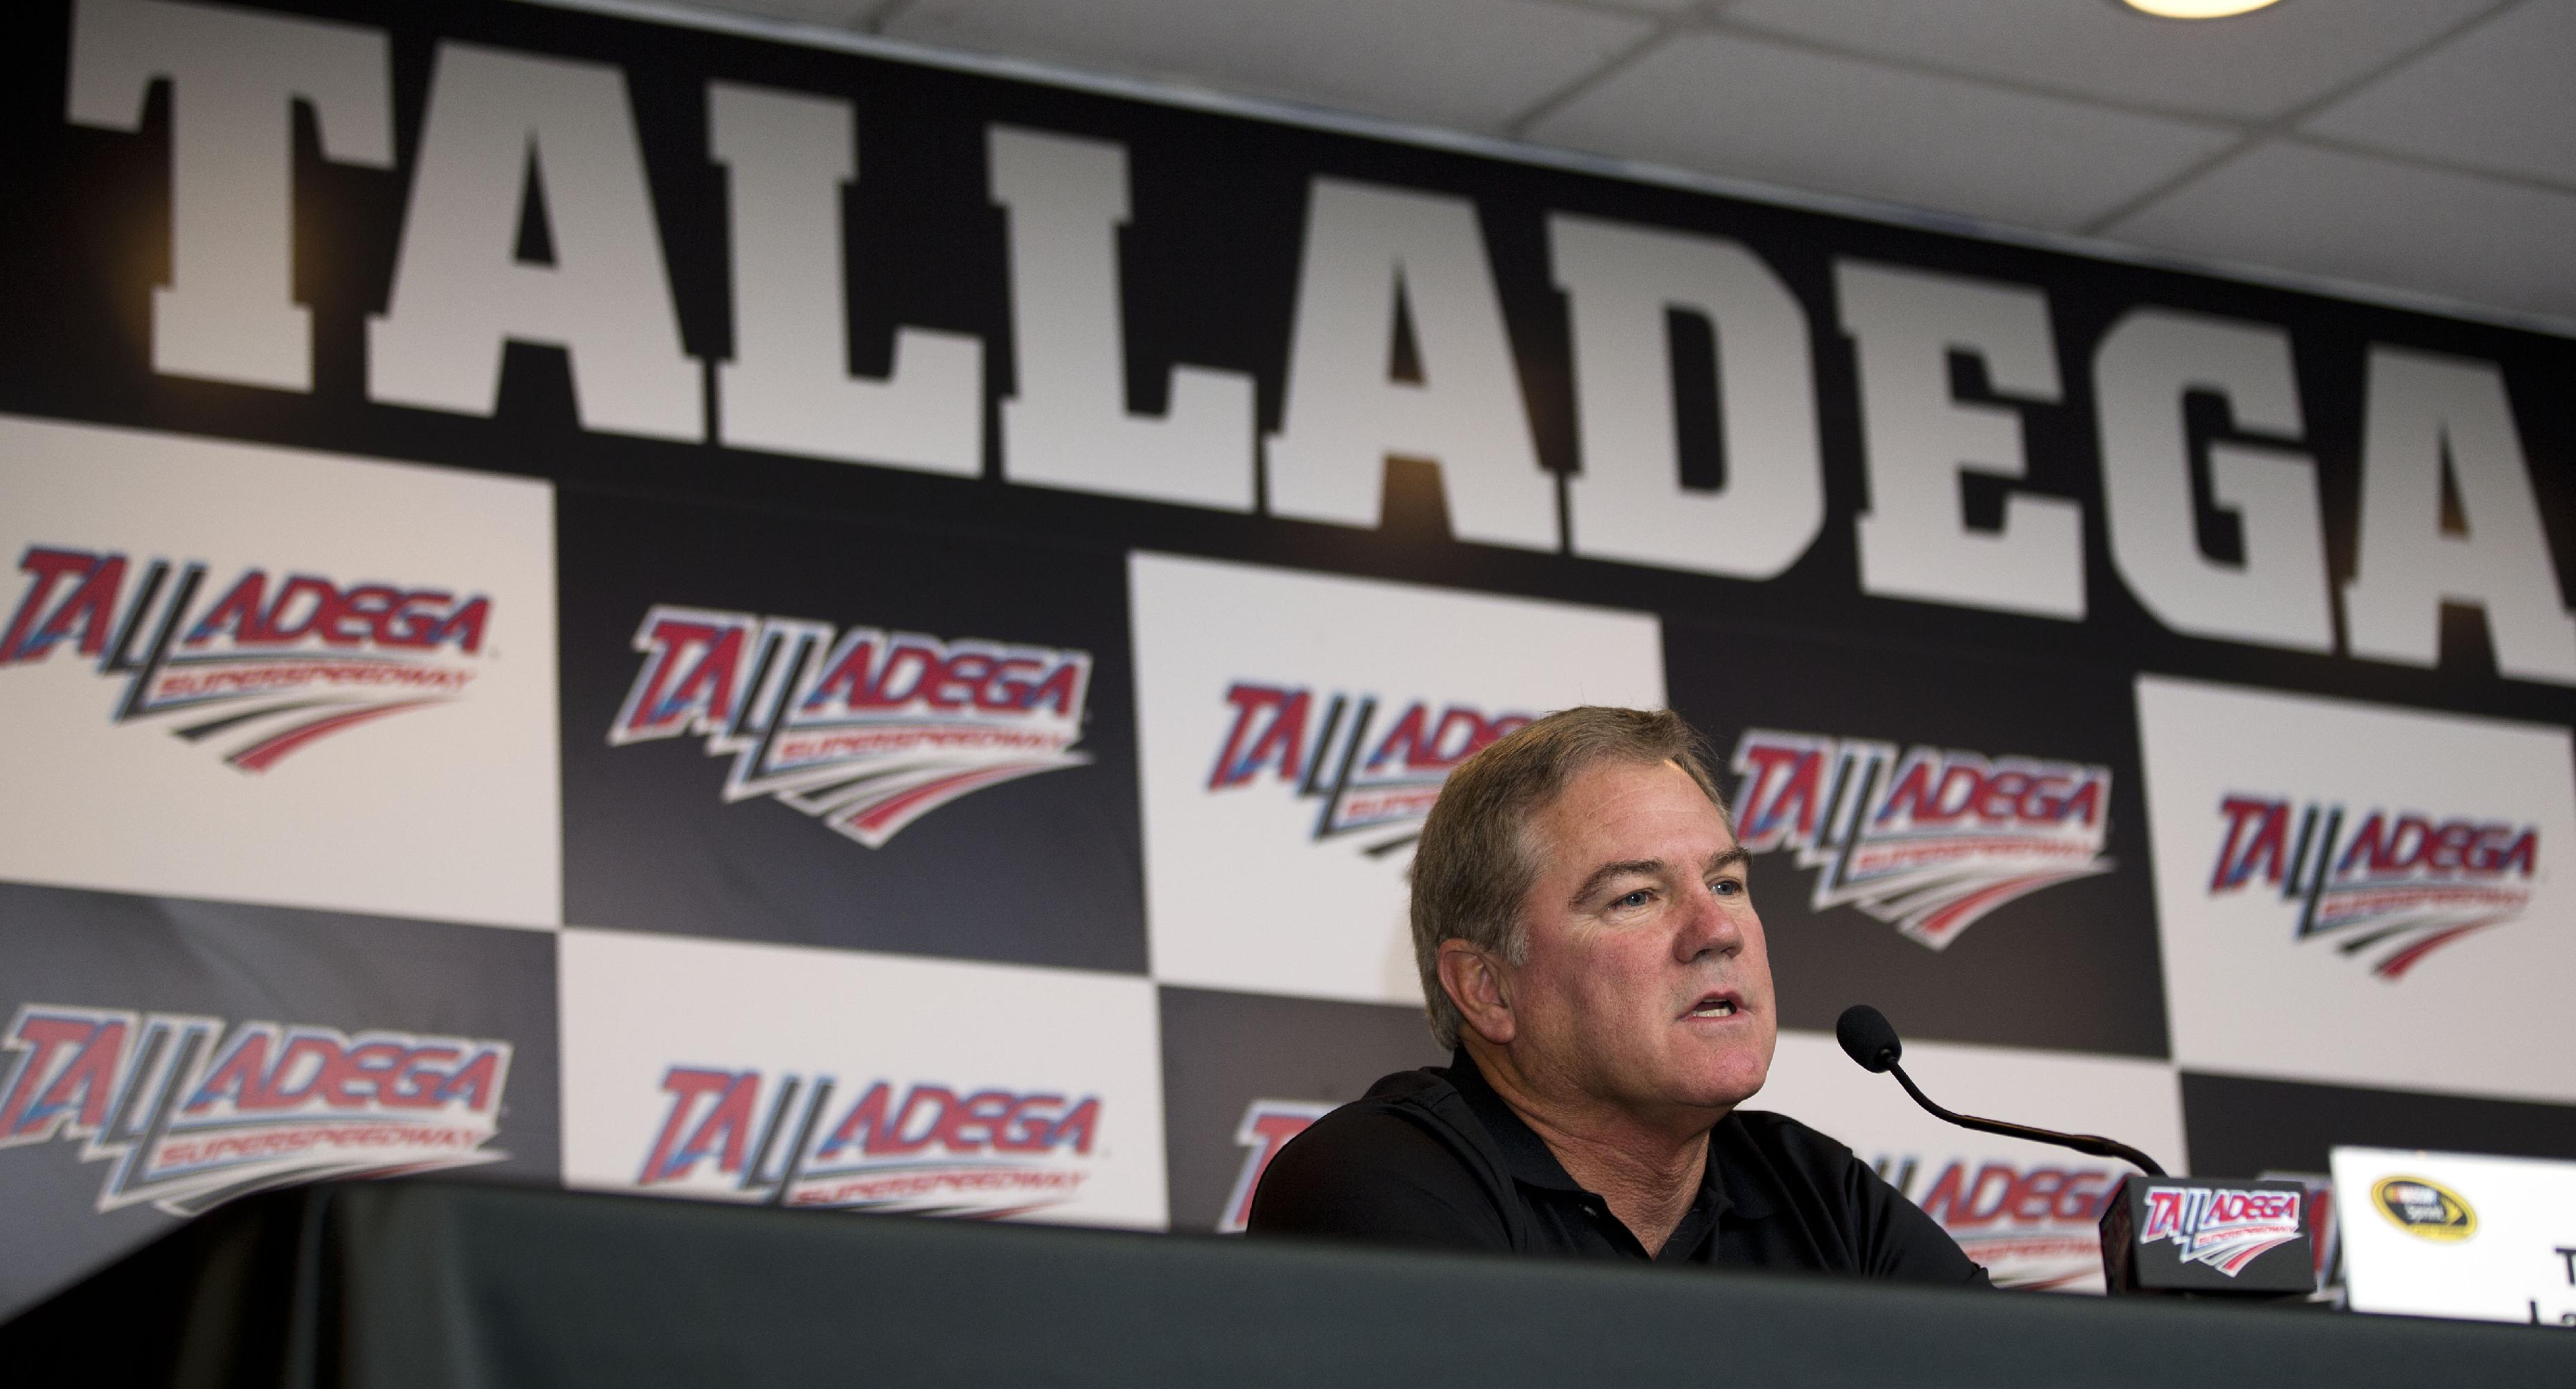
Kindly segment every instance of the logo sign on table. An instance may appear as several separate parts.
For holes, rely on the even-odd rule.
[[[2330,1156],[2334,1185],[2342,1211],[2346,1280],[2351,1305],[2356,1311],[2520,1322],[2576,1329],[2576,1162],[2338,1146]]]
[[[2132,1176],[2106,1206],[2100,1226],[2107,1285],[2116,1293],[2196,1293],[2259,1296],[2303,1295],[2314,1292],[2319,1278],[2314,1226],[2319,1212],[2300,1180],[2233,1181]]]
[[[2141,1243],[2169,1242],[2182,1262],[2203,1264],[2233,1278],[2266,1251],[2301,1238],[2303,1191],[2149,1184],[2143,1192],[2147,1215],[2136,1236]]]

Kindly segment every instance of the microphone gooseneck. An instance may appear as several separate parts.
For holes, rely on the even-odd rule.
[[[1926,1111],[1947,1122],[1973,1130],[2065,1147],[2091,1155],[2115,1158],[2129,1163],[2153,1179],[2169,1175],[2154,1159],[2138,1149],[2103,1136],[2065,1133],[1959,1114],[1928,1099],[1899,1063],[1903,1044],[1892,1026],[1877,1009],[1861,1003],[1844,1010],[1836,1025],[1837,1041],[1855,1062],[1871,1072],[1891,1072],[1910,1097]]]

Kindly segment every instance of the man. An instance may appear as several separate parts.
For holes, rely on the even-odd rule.
[[[1411,930],[1433,1032],[1454,1051],[1450,1067],[1393,1074],[1286,1145],[1267,1168],[1249,1218],[1252,1233],[1347,1235],[1394,1243],[1584,1257],[1790,1268],[1984,1286],[1987,1277],[1934,1222],[1838,1143],[1786,1117],[1737,1108],[1765,1083],[1778,1024],[1762,928],[1747,889],[1747,865],[1687,724],[1670,712],[1578,707],[1538,720],[1483,749],[1453,772],[1425,824],[1413,867]]]

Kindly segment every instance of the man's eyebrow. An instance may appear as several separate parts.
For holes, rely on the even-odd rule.
[[[1704,872],[1712,874],[1726,868],[1749,865],[1750,854],[1740,843],[1729,849],[1712,856],[1705,865]]]
[[[1580,904],[1613,879],[1630,874],[1650,876],[1663,872],[1665,863],[1657,858],[1606,863],[1595,869],[1570,898],[1571,904]]]

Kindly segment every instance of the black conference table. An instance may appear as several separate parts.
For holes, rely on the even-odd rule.
[[[1545,1262],[1322,1245],[799,1212],[436,1181],[322,1184],[254,1197],[217,1210],[0,1327],[0,1365],[9,1384],[458,1386],[1183,1385],[1763,1386],[2262,1385],[2576,1385],[2576,1335],[2550,1329],[2357,1316],[2309,1308],[1919,1289],[1796,1277]]]

